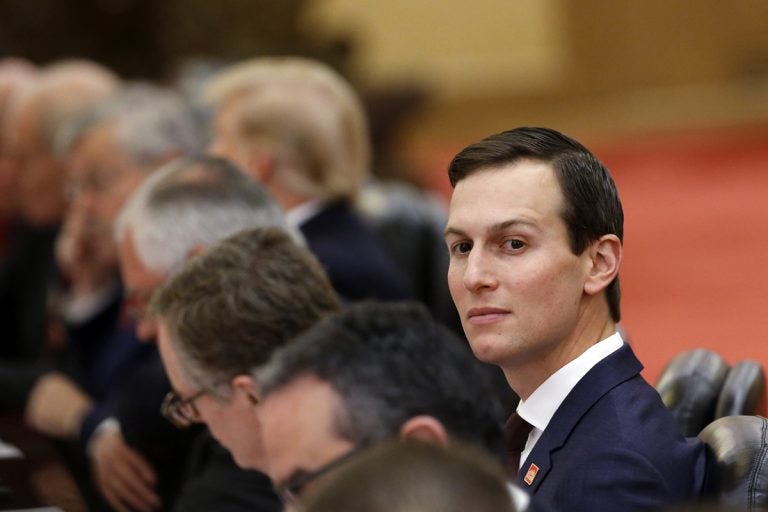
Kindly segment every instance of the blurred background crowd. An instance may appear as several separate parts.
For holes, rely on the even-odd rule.
[[[9,0],[0,4],[0,51],[42,64],[73,56],[95,59],[123,78],[152,80],[194,89],[199,79],[221,64],[259,55],[296,54],[320,59],[341,72],[358,88],[368,109],[375,150],[375,173],[412,181],[446,196],[449,192],[444,168],[458,148],[487,134],[518,125],[553,126],[586,142],[612,169],[623,195],[628,218],[625,273],[626,330],[642,343],[637,347],[652,379],[677,349],[703,345],[724,350],[729,359],[763,356],[764,291],[768,278],[758,264],[765,259],[767,233],[762,223],[749,221],[761,217],[768,106],[768,7],[760,0],[681,2],[615,2],[608,8],[598,0],[449,1],[437,7],[432,2],[323,0],[309,1],[228,0],[222,1],[81,0],[77,2]]]
[[[551,126],[584,142],[613,171],[626,213],[622,327],[645,366],[644,376],[653,383],[672,356],[696,346],[717,350],[727,361],[768,360],[764,334],[768,329],[768,272],[761,267],[768,258],[768,212],[763,191],[768,189],[768,6],[761,0],[674,2],[654,0],[644,2],[584,0],[375,1],[371,0],[164,0],[5,0],[0,3],[0,225],[2,357],[15,363],[5,374],[4,402],[21,405],[36,383],[32,398],[49,404],[60,382],[38,380],[54,363],[38,358],[91,333],[76,330],[95,310],[107,304],[112,317],[133,314],[140,328],[143,303],[123,310],[112,231],[121,207],[147,174],[173,157],[207,148],[247,169],[252,164],[224,141],[227,84],[211,88],[211,80],[255,57],[299,55],[323,62],[347,79],[363,100],[371,141],[371,175],[348,175],[346,195],[373,228],[410,290],[376,290],[375,297],[417,296],[443,322],[456,329],[455,313],[445,290],[441,224],[450,190],[445,170],[456,150],[486,135],[517,126]],[[87,439],[105,418],[92,404],[109,398],[98,394],[118,379],[122,363],[149,357],[145,346],[132,346],[112,353],[83,373],[87,397],[69,393],[66,402],[78,413],[46,415],[41,408],[27,412],[49,435]],[[427,231],[429,259],[415,260],[403,251],[404,221],[386,223],[389,214],[408,210]],[[170,121],[159,147],[136,147],[128,134],[153,113]],[[293,206],[289,193],[275,198],[285,207]],[[70,424],[87,410],[85,424]]]

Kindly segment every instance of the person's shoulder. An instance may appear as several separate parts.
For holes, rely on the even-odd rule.
[[[246,510],[258,512],[277,512],[281,510],[281,504],[267,475],[255,470],[245,470],[237,466],[228,451],[206,432],[201,434],[202,442],[196,445],[196,449],[205,451],[204,456],[197,459],[197,466],[192,473],[192,477],[185,482],[174,505],[174,511],[212,511],[233,512]]]

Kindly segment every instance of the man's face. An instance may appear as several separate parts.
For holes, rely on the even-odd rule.
[[[88,223],[97,229],[110,232],[120,210],[130,195],[139,185],[150,169],[139,165],[117,144],[115,128],[113,124],[105,123],[89,131],[70,153],[68,160],[70,170],[69,175],[69,188],[71,192],[71,200],[82,205],[81,209],[88,218]]]
[[[563,201],[561,190],[550,164],[527,160],[507,165],[478,171],[457,183],[451,200],[446,236],[450,254],[448,280],[451,293],[460,315],[463,327],[476,357],[483,361],[496,364],[506,369],[534,364],[546,367],[548,361],[558,361],[573,335],[582,312],[580,307],[589,266],[587,251],[579,255],[572,254],[566,225],[561,216]]]
[[[255,404],[249,398],[247,393],[242,388],[234,387],[230,396],[227,400],[215,396],[209,391],[200,394],[193,404],[199,416],[199,420],[207,425],[211,433],[222,445],[228,449],[239,466],[246,469],[263,469],[263,452],[259,425]],[[167,327],[163,321],[158,320],[158,348],[167,374],[174,390],[183,399],[188,399],[200,393],[201,389],[190,383],[185,374],[176,349],[173,345]]]
[[[257,407],[262,429],[262,435],[268,468],[268,473],[277,487],[292,483],[302,476],[319,468],[354,448],[353,443],[339,436],[334,426],[335,413],[342,407],[340,397],[329,384],[313,376],[302,376],[270,394]]]
[[[136,251],[132,233],[129,229],[124,235],[119,244],[120,269],[122,280],[126,290],[125,297],[129,309],[137,321],[136,330],[137,336],[143,341],[154,341],[157,335],[157,328],[155,320],[147,315],[147,306],[152,295],[156,288],[164,282],[166,277],[146,267]]]

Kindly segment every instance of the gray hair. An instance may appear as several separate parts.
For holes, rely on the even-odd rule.
[[[129,230],[137,253],[143,264],[156,273],[170,275],[180,270],[190,254],[196,247],[209,246],[244,229],[254,227],[276,227],[289,231],[282,211],[264,188],[244,174],[231,163],[223,159],[205,156],[194,156],[175,160],[157,170],[145,180],[123,208],[116,223],[116,239],[121,241]]]
[[[325,314],[339,309],[338,299],[321,265],[309,251],[295,242],[283,230],[260,227],[239,232],[190,259],[184,268],[155,292],[150,305],[151,314],[161,317],[167,328],[188,380],[225,398],[229,395],[231,381],[236,375],[249,373],[254,367],[265,363],[273,351],[310,327]]]
[[[125,87],[115,94],[96,104],[64,125],[56,134],[53,151],[58,155],[66,155],[88,132],[107,123],[115,123],[117,143],[138,165],[150,165],[170,156],[200,152],[207,145],[201,118],[190,103],[174,91],[143,83],[135,83]]]

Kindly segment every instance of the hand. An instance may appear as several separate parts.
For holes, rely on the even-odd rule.
[[[149,512],[159,509],[161,502],[154,489],[156,481],[155,473],[151,465],[139,452],[128,446],[119,430],[107,430],[99,433],[97,437],[91,441],[89,449],[94,477],[97,486],[104,497],[111,506],[119,512],[128,512],[132,511]]]
[[[92,405],[91,399],[70,379],[64,375],[56,372],[51,372],[38,379],[28,397],[25,412],[25,419],[28,425],[44,434],[57,438],[68,439],[77,437],[84,417]]]

